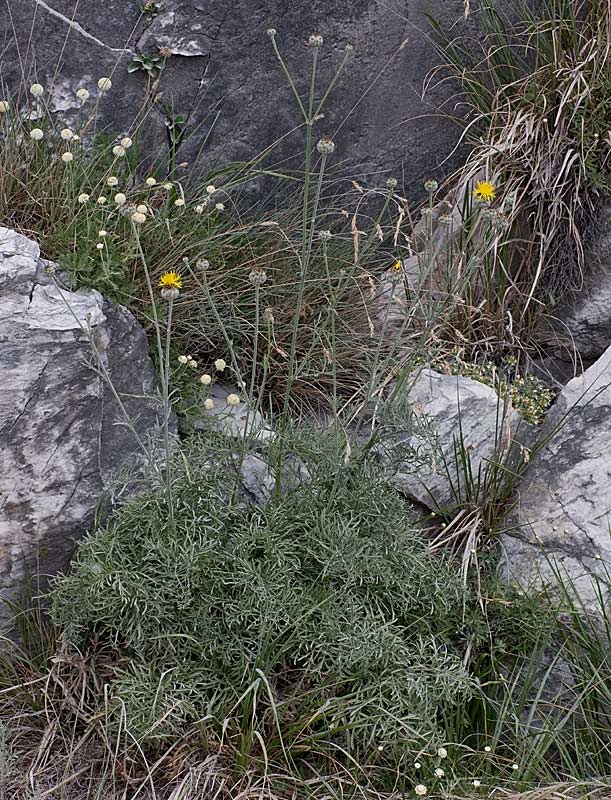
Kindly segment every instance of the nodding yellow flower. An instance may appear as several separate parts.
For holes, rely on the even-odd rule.
[[[490,202],[494,200],[496,195],[496,189],[494,185],[487,181],[479,181],[473,191],[473,194],[477,202]]]
[[[391,268],[393,272],[398,273],[402,271],[402,262],[398,259],[392,266]]]
[[[174,271],[170,271],[163,274],[160,279],[159,284],[159,288],[164,289],[182,289],[182,278],[178,273]]]

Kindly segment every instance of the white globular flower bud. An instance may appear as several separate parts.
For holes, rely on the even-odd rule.
[[[327,241],[331,239],[332,235],[331,231],[327,229],[328,230],[323,230],[319,231],[318,236],[319,240]]]
[[[212,377],[208,374],[206,373],[201,375],[200,380],[201,383],[206,386],[211,384],[212,380]]]
[[[324,136],[318,141],[317,145],[317,149],[320,154],[325,156],[330,155],[334,152],[335,148],[335,144],[330,136]]]
[[[146,185],[150,187],[155,186],[157,182],[155,178],[153,177],[148,177],[145,182]]]
[[[131,218],[134,223],[141,224],[145,222],[146,220],[146,215],[136,211],[131,216]]]
[[[229,406],[236,406],[240,403],[240,399],[238,395],[234,393],[230,393],[227,397],[226,401]]]
[[[214,403],[212,399],[211,398],[207,398],[204,403],[204,408],[208,411],[212,410],[214,407]]]
[[[100,91],[104,92],[109,91],[112,86],[112,82],[110,78],[105,76],[98,78],[97,85]]]
[[[216,192],[216,188],[214,185],[210,184],[206,187],[206,190],[207,194],[213,194]]]
[[[444,776],[445,774],[444,770],[440,768],[437,768],[433,771],[437,778],[438,777],[440,778]]]
[[[202,271],[206,271],[210,266],[210,262],[206,259],[201,259],[196,262],[196,267]]]
[[[416,785],[414,790],[416,795],[421,796],[426,796],[428,791],[426,786],[422,784],[417,784],[419,785]]]
[[[90,195],[86,193],[80,193],[77,198],[77,200],[80,204],[84,204],[85,203],[90,199]]]
[[[397,187],[397,179],[393,177],[389,177],[386,182],[386,185],[388,189],[393,190]]]
[[[437,751],[437,755],[442,759],[448,758],[447,757],[448,753],[445,747],[439,747]]]
[[[77,98],[78,99],[82,102],[85,102],[90,96],[90,92],[85,88],[81,87],[76,90],[75,94]]]
[[[99,196],[97,199],[97,204],[102,205],[106,204],[107,200],[108,199],[104,196]]]
[[[185,365],[187,364],[189,360],[187,356],[185,355],[181,355],[177,357],[180,364]]]
[[[201,205],[196,205],[194,209],[195,213],[199,215],[203,213],[205,206],[200,204]]]
[[[125,156],[126,152],[125,148],[121,145],[115,145],[112,149],[112,153],[117,157],[121,157]]]
[[[43,139],[44,135],[44,133],[42,129],[38,128],[33,128],[30,132],[30,138],[35,141],[39,141]]]
[[[115,176],[109,176],[106,180],[106,184],[111,187],[113,187],[117,186],[119,182],[117,177]]]
[[[65,128],[60,131],[60,137],[65,141],[69,141],[73,139],[74,135],[73,131],[69,128]]]
[[[0,113],[5,113],[9,111],[9,102],[6,100],[0,100]]]
[[[315,48],[319,48],[323,46],[324,41],[322,36],[318,34],[311,34],[308,39],[308,46]]]
[[[428,179],[430,180],[425,181],[424,186],[425,190],[429,193],[431,194],[435,192],[438,188],[438,183],[437,181],[433,179]]]
[[[107,235],[107,231],[103,229],[99,231],[98,236],[101,238],[105,238]]]
[[[161,291],[161,297],[165,300],[169,302],[177,299],[180,293],[178,288],[163,288]],[[190,367],[195,362],[189,362]]]
[[[104,246],[102,242],[100,242],[96,244],[96,248],[99,250],[101,250],[105,247]]]
[[[61,157],[62,162],[67,164],[68,163],[72,162],[74,158],[73,154],[71,152],[67,151],[62,154]]]
[[[114,199],[115,204],[118,205],[123,205],[125,204],[127,199],[125,194],[121,192],[115,194]]]
[[[180,198],[179,198],[174,201],[174,206],[178,207],[182,207],[186,204],[185,203],[184,199]]]
[[[267,35],[271,38],[273,39],[276,36],[277,32],[275,28],[271,28],[267,29]]]
[[[346,54],[350,55],[353,53],[354,49],[353,45],[351,43],[347,43],[345,47],[345,50]]]
[[[124,137],[120,140],[120,144],[123,148],[127,150],[128,149],[132,146],[133,142],[131,138],[127,136],[125,137]]]
[[[198,363],[196,360],[191,357],[189,357],[189,361],[188,366],[193,370],[197,369]]]
[[[224,371],[227,365],[225,361],[221,358],[220,358],[216,360],[215,359],[214,365],[216,370],[220,372]]]
[[[30,86],[30,93],[35,97],[39,97],[43,95],[44,91],[44,87],[39,83],[35,83]]]
[[[264,270],[254,269],[249,274],[249,280],[252,285],[256,287],[260,287],[265,283],[267,279],[267,275]]]
[[[149,211],[148,207],[144,204],[138,204],[136,207],[136,212],[143,214],[147,214]]]
[[[225,205],[222,203],[216,203],[215,205],[215,209],[220,212],[223,212],[225,209]]]

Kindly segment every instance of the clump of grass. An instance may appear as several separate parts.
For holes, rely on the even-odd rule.
[[[611,60],[609,56],[611,21],[609,5],[605,0],[575,3],[570,0],[549,0],[532,9],[524,3],[511,20],[506,20],[496,6],[485,2],[479,17],[486,33],[480,40],[448,38],[433,19],[437,46],[453,76],[460,80],[468,112],[466,132],[474,146],[461,173],[461,181],[487,176],[499,186],[499,203],[511,223],[512,258],[504,263],[509,282],[512,334],[525,340],[546,308],[564,297],[567,291],[581,288],[584,266],[583,243],[589,229],[598,197],[609,192],[608,148],[603,144],[611,123]],[[500,319],[507,322],[505,293],[500,293]]]

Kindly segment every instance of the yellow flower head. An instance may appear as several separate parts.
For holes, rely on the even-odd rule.
[[[159,288],[164,289],[182,289],[182,278],[178,273],[174,271],[170,271],[163,274],[160,279],[159,284]]]
[[[392,271],[396,273],[400,273],[402,270],[402,262],[398,259],[391,267]]]
[[[496,195],[496,190],[494,185],[487,181],[478,181],[478,182],[473,192],[476,202],[490,202],[494,200]]]

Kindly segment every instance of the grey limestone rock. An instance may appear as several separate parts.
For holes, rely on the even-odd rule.
[[[507,407],[492,389],[477,381],[461,376],[444,375],[429,369],[424,369],[409,382],[409,402],[413,416],[411,430],[404,437],[393,440],[392,447],[385,455],[391,464],[393,460],[393,449],[404,447],[419,455],[420,466],[414,466],[413,458],[399,461],[393,477],[395,484],[410,498],[432,509],[451,507],[465,497],[465,482],[459,449],[461,441],[469,460],[471,472],[475,476],[484,471],[489,464],[515,456],[520,457],[524,450],[517,442],[525,442],[530,434],[529,427],[513,409]]]
[[[343,59],[345,44],[353,44],[354,52],[315,130],[315,136],[332,135],[338,144],[331,168],[343,163],[350,178],[360,175],[370,184],[381,185],[390,173],[400,179],[400,190],[412,197],[423,195],[422,182],[433,173],[441,179],[460,163],[461,153],[454,151],[461,129],[440,111],[444,107],[454,114],[453,88],[442,81],[431,81],[423,99],[423,90],[429,73],[439,62],[428,37],[432,31],[425,14],[433,14],[455,32],[477,30],[477,14],[465,19],[463,0],[313,0],[307,3],[282,0],[163,0],[146,4],[141,0],[109,0],[103,4],[73,0],[0,0],[0,36],[4,47],[0,82],[15,89],[23,62],[30,78],[46,85],[45,103],[64,114],[76,113],[79,106],[73,92],[82,85],[96,95],[99,76],[112,76],[113,89],[100,97],[102,126],[115,133],[133,133],[132,124],[137,111],[144,107],[146,120],[139,133],[150,155],[168,150],[169,127],[180,117],[184,128],[178,163],[190,162],[176,177],[187,176],[205,141],[198,168],[211,170],[221,162],[250,160],[276,140],[287,136],[274,161],[303,150],[304,134],[295,102],[265,31],[276,27],[278,43],[302,93],[307,92],[312,54],[306,43],[310,34],[321,33],[325,39],[319,59],[319,97]],[[159,56],[161,47],[167,56],[159,80],[151,80],[143,70],[127,73],[134,56]]]
[[[68,291],[50,277],[37,244],[12,230],[0,227],[0,494],[0,588],[4,597],[17,599],[27,574],[45,576],[64,568],[76,542],[93,523],[101,495],[110,491],[111,501],[134,490],[135,473],[142,467],[143,454],[108,386],[98,371],[89,338],[89,334],[141,439],[154,436],[162,414],[145,332],[127,309],[110,303],[95,290]],[[0,619],[6,616],[0,608]]]
[[[541,438],[549,440],[532,461],[519,488],[514,507],[505,522],[501,541],[503,554],[502,573],[510,580],[516,580],[523,585],[536,587],[555,582],[557,575],[572,581],[584,606],[598,607],[597,594],[599,587],[608,601],[609,566],[611,562],[611,347],[598,360],[580,376],[573,379],[567,384],[549,413],[541,431]]]

